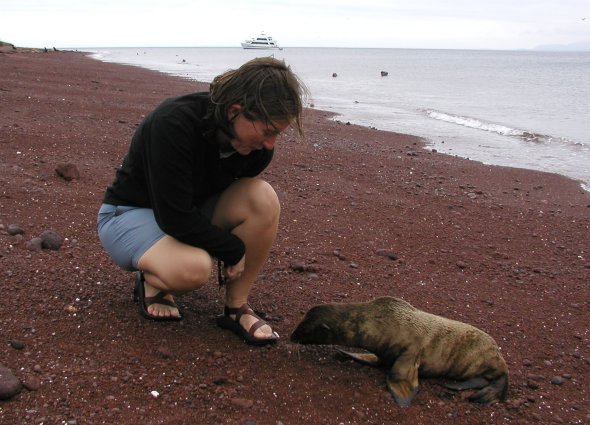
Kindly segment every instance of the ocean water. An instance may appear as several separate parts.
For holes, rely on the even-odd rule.
[[[420,136],[427,140],[429,147],[444,153],[465,157],[485,163],[546,171],[564,175],[580,182],[583,188],[590,191],[590,52],[470,51],[458,50],[364,49],[329,48],[291,48],[257,51],[234,48],[103,48],[89,51],[93,57],[102,61],[130,64],[209,83],[217,75],[257,56],[270,55],[285,60],[304,82],[311,92],[310,104],[315,108],[338,113],[335,119],[375,128]]]

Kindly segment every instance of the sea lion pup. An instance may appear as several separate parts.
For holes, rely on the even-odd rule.
[[[395,400],[402,407],[409,406],[418,389],[418,377],[442,377],[460,381],[446,386],[455,390],[479,389],[468,398],[472,402],[491,403],[506,398],[509,384],[508,369],[496,343],[488,334],[470,325],[431,314],[415,308],[403,300],[391,297],[383,297],[367,303],[331,304],[315,306],[308,311],[291,336],[291,341],[302,344],[329,344],[363,348],[373,354],[352,353],[340,350],[344,354],[366,364],[382,365],[388,368],[387,385]]]

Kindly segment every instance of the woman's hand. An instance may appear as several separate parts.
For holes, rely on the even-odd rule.
[[[242,274],[244,270],[245,264],[245,254],[239,262],[234,265],[226,266],[224,267],[223,274],[229,282],[239,278]]]

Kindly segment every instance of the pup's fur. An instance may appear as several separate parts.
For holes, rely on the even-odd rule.
[[[475,402],[488,403],[506,399],[509,384],[508,369],[496,343],[488,334],[470,325],[421,311],[401,299],[390,297],[383,297],[367,303],[333,304],[322,305],[311,308],[291,336],[291,341],[303,344],[330,344],[362,348],[374,354],[363,354],[340,351],[356,360],[373,365],[383,365],[389,368],[386,384],[399,406],[409,406],[418,389],[418,377],[443,377],[462,382],[446,386],[453,389],[479,389],[468,399]]]

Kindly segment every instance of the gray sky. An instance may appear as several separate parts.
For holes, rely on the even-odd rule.
[[[542,45],[567,45],[578,43],[590,51],[590,0],[298,0],[38,0],[0,0],[0,39],[22,47],[83,47],[230,46],[239,47],[240,42],[263,31],[272,36],[284,47],[294,46],[483,49],[527,49]]]

